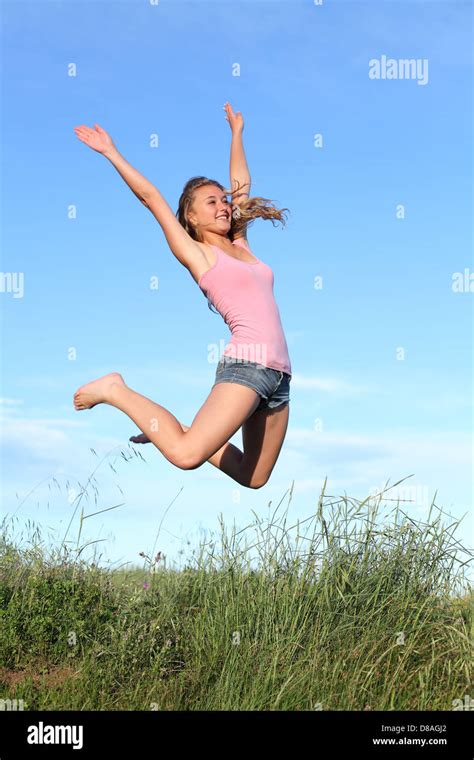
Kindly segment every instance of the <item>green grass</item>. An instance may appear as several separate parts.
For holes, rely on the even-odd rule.
[[[324,492],[309,518],[289,525],[288,508],[279,516],[281,501],[266,522],[258,517],[242,531],[227,528],[220,516],[220,538],[202,542],[181,569],[163,567],[163,562],[146,559],[144,568],[108,570],[82,558],[83,547],[72,551],[65,543],[47,554],[37,530],[34,544],[25,548],[14,541],[5,520],[0,535],[0,699],[22,699],[29,710],[452,710],[454,701],[472,693],[470,664],[472,656],[472,589],[464,574],[469,554],[454,536],[460,522],[442,523],[443,510],[433,504],[426,522],[417,521],[396,506],[387,515],[382,512],[383,500],[327,497]]]

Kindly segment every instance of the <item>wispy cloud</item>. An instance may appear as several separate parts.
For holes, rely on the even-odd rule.
[[[33,462],[43,462],[62,461],[77,453],[73,438],[62,428],[81,427],[81,423],[69,420],[62,420],[46,418],[29,419],[23,418],[8,419],[4,418],[2,422],[2,432],[1,439],[3,451],[3,456],[12,461],[15,457],[26,465]]]
[[[20,418],[1,417],[0,453],[4,469],[4,480],[10,482],[17,481],[17,488],[20,489],[33,479],[59,473],[80,474],[91,470],[92,459],[91,446],[98,452],[111,450],[115,447],[127,446],[127,442],[112,437],[91,435],[88,429],[90,424],[85,421],[42,417]]]
[[[214,379],[217,363],[198,366],[195,364],[185,363],[175,359],[172,366],[145,365],[135,366],[122,366],[120,370],[128,384],[135,388],[137,384],[136,377],[142,382],[156,381],[159,377],[161,386],[166,382],[173,386],[180,385],[211,389]],[[336,377],[323,377],[309,374],[293,373],[291,383],[293,388],[305,390],[318,390],[336,394],[351,394],[383,392],[377,385],[356,385]],[[101,368],[90,373],[90,380],[107,373],[110,369]]]
[[[458,432],[401,429],[364,434],[341,431],[337,432],[320,432],[299,428],[288,430],[278,471],[279,476],[292,477],[301,485],[298,490],[309,490],[314,486],[320,487],[326,474],[330,483],[330,492],[334,493],[333,486],[337,483],[348,491],[356,485],[367,495],[377,489],[381,489],[388,480],[392,483],[407,476],[414,475],[390,494],[390,498],[396,498],[397,493],[404,499],[407,493],[414,495],[414,501],[424,507],[430,504],[434,491],[444,487],[447,491],[441,495],[460,508],[470,500],[471,488],[469,475],[472,464],[472,437],[470,433]],[[320,479],[315,478],[316,473],[321,473]]]
[[[371,434],[363,434],[343,432],[329,432],[298,428],[288,429],[285,443],[306,456],[317,454],[326,460],[336,455],[339,462],[348,457],[352,460],[369,459],[380,459],[402,456],[408,462],[411,457],[426,461],[436,460],[464,465],[471,461],[472,451],[472,437],[469,433],[453,432],[416,431],[408,429],[381,431]]]

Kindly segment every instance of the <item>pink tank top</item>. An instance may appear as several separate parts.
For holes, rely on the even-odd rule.
[[[258,363],[270,368],[285,372],[291,376],[291,365],[286,341],[273,291],[274,276],[271,268],[262,261],[254,257],[255,261],[247,262],[235,259],[217,246],[212,245],[217,254],[216,263],[199,278],[199,286],[208,299],[221,315],[231,331],[231,338],[222,355]],[[251,253],[249,246],[242,238],[232,241]]]

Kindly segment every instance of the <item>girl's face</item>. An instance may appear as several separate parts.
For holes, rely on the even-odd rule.
[[[227,234],[231,226],[231,219],[232,207],[227,195],[218,187],[213,185],[199,187],[195,192],[192,207],[193,211],[189,211],[188,219],[195,227],[198,226],[201,233],[208,231],[220,234]]]

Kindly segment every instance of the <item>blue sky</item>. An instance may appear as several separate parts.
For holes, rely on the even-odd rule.
[[[85,483],[99,459],[111,452],[97,472],[98,504],[91,491],[90,512],[124,502],[123,507],[89,519],[84,528],[86,539],[100,539],[103,562],[136,562],[140,551],[151,551],[160,521],[172,499],[156,547],[175,559],[182,546],[217,528],[218,514],[242,527],[280,501],[295,480],[290,514],[295,518],[312,515],[326,476],[328,493],[363,499],[376,489],[413,475],[388,495],[413,500],[404,506],[408,513],[422,520],[436,492],[436,504],[460,518],[472,505],[472,291],[453,291],[454,273],[472,273],[472,58],[470,38],[472,11],[468,2],[238,2],[25,2],[3,2],[2,273],[24,273],[22,298],[5,286],[1,292],[3,361],[1,397],[3,510],[22,521],[33,520],[61,539],[72,513],[65,483]],[[170,252],[160,227],[130,191],[111,164],[76,139],[73,126],[98,123],[110,133],[121,153],[159,189],[175,211],[185,181],[200,173],[228,184],[230,132],[222,107],[226,99],[245,116],[244,140],[255,193],[291,211],[285,229],[257,220],[247,234],[252,251],[275,270],[275,291],[292,361],[290,425],[284,447],[268,484],[257,492],[243,488],[210,465],[186,472],[173,467],[153,446],[137,447],[146,460],[120,458],[136,428],[127,416],[106,405],[76,413],[71,397],[78,386],[110,371],[121,371],[128,385],[167,408],[188,425],[212,388],[216,366],[208,361],[209,345],[225,346],[230,334],[221,318],[211,312],[196,283]],[[427,60],[428,81],[422,85],[414,78],[370,79],[369,61],[382,58]],[[458,536],[470,542],[469,517],[465,517]],[[151,134],[159,135],[159,147],[149,147]],[[152,276],[160,278],[157,291],[148,287]]]

